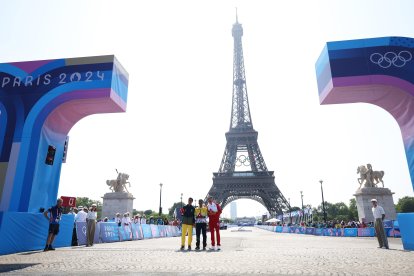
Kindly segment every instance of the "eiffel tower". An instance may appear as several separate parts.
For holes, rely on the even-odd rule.
[[[213,173],[213,184],[207,196],[212,196],[223,208],[232,201],[243,198],[252,199],[262,204],[268,211],[273,216],[277,214],[282,214],[284,210],[289,210],[290,206],[281,192],[275,184],[274,175],[274,171],[268,171],[257,141],[258,136],[258,132],[254,130],[250,113],[247,91],[242,44],[243,26],[238,23],[237,12],[236,15],[236,22],[232,28],[232,35],[234,39],[233,70],[233,83],[232,106],[231,118],[229,131],[225,134],[227,142],[221,164],[218,172]]]

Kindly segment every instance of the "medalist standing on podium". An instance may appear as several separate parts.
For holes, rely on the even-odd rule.
[[[194,214],[195,216],[195,209],[193,205],[192,207],[193,199],[190,197],[188,200],[188,204],[184,206],[181,210],[182,218],[182,227],[181,246],[180,250],[184,250],[185,246],[185,238],[188,231],[188,250],[191,250],[192,237],[192,233],[194,222],[195,224],[195,219]]]
[[[207,242],[207,236],[206,232],[207,226],[207,208],[204,204],[203,200],[201,199],[200,198],[198,208],[195,208],[196,231],[196,250],[200,250],[200,236],[202,233],[203,239],[203,250],[206,250]]]

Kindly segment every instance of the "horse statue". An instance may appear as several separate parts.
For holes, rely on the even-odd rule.
[[[380,181],[382,184],[383,189],[384,187],[384,182],[382,179],[384,175],[384,171],[374,171],[372,170],[372,166],[368,163],[366,168],[364,165],[358,166],[357,171],[357,175],[359,172],[360,176],[361,177],[357,179],[360,185],[360,189],[365,180],[364,188],[365,187],[377,187],[377,185]]]
[[[127,189],[126,184],[129,184],[129,187],[131,187],[131,185],[129,181],[128,182],[129,176],[129,175],[125,173],[118,173],[117,179],[111,180],[107,180],[106,183],[113,192],[125,192],[125,190],[128,194],[129,192]]]

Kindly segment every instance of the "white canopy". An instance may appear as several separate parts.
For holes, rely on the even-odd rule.
[[[267,223],[280,222],[281,220],[274,218],[272,218],[268,220],[265,222]]]

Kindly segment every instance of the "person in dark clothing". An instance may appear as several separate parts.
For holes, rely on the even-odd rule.
[[[75,220],[73,229],[72,234],[72,240],[71,245],[73,246],[77,246],[78,244],[76,229],[76,222]],[[73,208],[73,213],[75,216],[76,217],[77,212],[78,214],[78,210],[75,206],[75,208]]]
[[[207,208],[204,203],[202,199],[199,199],[199,204],[197,208],[195,208],[195,212],[196,232],[196,250],[200,250],[200,236],[202,233],[203,239],[203,250],[206,250],[207,242],[207,236],[206,232],[207,224],[207,217],[208,213]]]
[[[49,222],[49,232],[46,244],[44,251],[53,250],[55,250],[52,246],[54,240],[56,236],[59,232],[59,223],[62,215],[63,209],[62,205],[63,201],[61,198],[59,198],[56,205],[50,208],[46,211],[43,213],[46,218]],[[49,216],[47,215],[50,214]]]
[[[182,227],[181,246],[180,250],[184,250],[185,246],[185,237],[188,231],[188,250],[191,250],[192,236],[193,224],[194,226],[195,220],[194,216],[195,212],[195,209],[193,205],[192,207],[193,199],[190,197],[188,200],[188,204],[181,208],[182,220]]]

